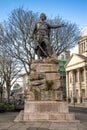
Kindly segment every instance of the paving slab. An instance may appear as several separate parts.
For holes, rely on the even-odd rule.
[[[19,122],[14,122],[14,120],[18,113],[0,113],[0,130],[87,130],[87,121],[85,116],[81,114],[81,116],[85,118],[84,119],[82,118],[82,121],[79,123],[74,123],[58,122],[21,122],[17,123]],[[78,118],[80,116],[79,114]],[[81,120],[81,117],[80,118]]]
[[[48,128],[49,130],[49,128],[51,124],[52,123],[47,122],[43,122],[45,123],[42,123],[40,127],[43,128]]]

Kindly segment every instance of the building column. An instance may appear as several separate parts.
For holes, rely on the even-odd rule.
[[[79,53],[80,55],[81,51],[80,43],[78,45]]]
[[[68,102],[69,94],[69,72],[67,70],[66,75],[66,96]]]
[[[77,103],[81,103],[81,84],[80,73],[80,69],[77,69],[78,75],[78,92]]]
[[[87,68],[85,66],[84,69],[84,79],[85,89],[85,93],[84,97],[86,100],[87,96]],[[83,101],[84,103],[84,100]]]
[[[74,76],[74,71],[70,72],[72,73],[72,92],[71,103],[74,103],[75,93],[75,89]]]

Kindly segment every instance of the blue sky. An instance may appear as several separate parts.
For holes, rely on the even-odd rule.
[[[58,15],[62,17],[64,19],[68,21],[71,21],[72,23],[76,23],[79,27],[81,29],[85,27],[86,25],[87,27],[87,0],[0,0],[0,22],[4,21],[2,20],[7,20],[8,17],[10,13],[13,9],[15,9],[19,7],[23,7],[24,9],[28,9],[34,11],[32,12],[37,12],[42,13],[42,12],[46,13],[47,16],[51,18],[52,17],[54,17]]]

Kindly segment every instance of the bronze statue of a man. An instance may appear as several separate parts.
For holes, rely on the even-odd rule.
[[[46,15],[43,13],[41,13],[40,17],[40,21],[36,22],[35,25],[33,32],[33,37],[35,44],[35,51],[38,56],[38,58],[43,57],[41,58],[51,57],[52,53],[52,51],[50,43],[50,30],[53,29],[59,28],[65,26],[64,24],[60,25],[52,25],[46,22]]]

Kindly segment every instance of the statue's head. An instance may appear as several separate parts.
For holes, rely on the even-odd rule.
[[[40,18],[42,21],[46,20],[46,15],[43,13],[40,14]]]

